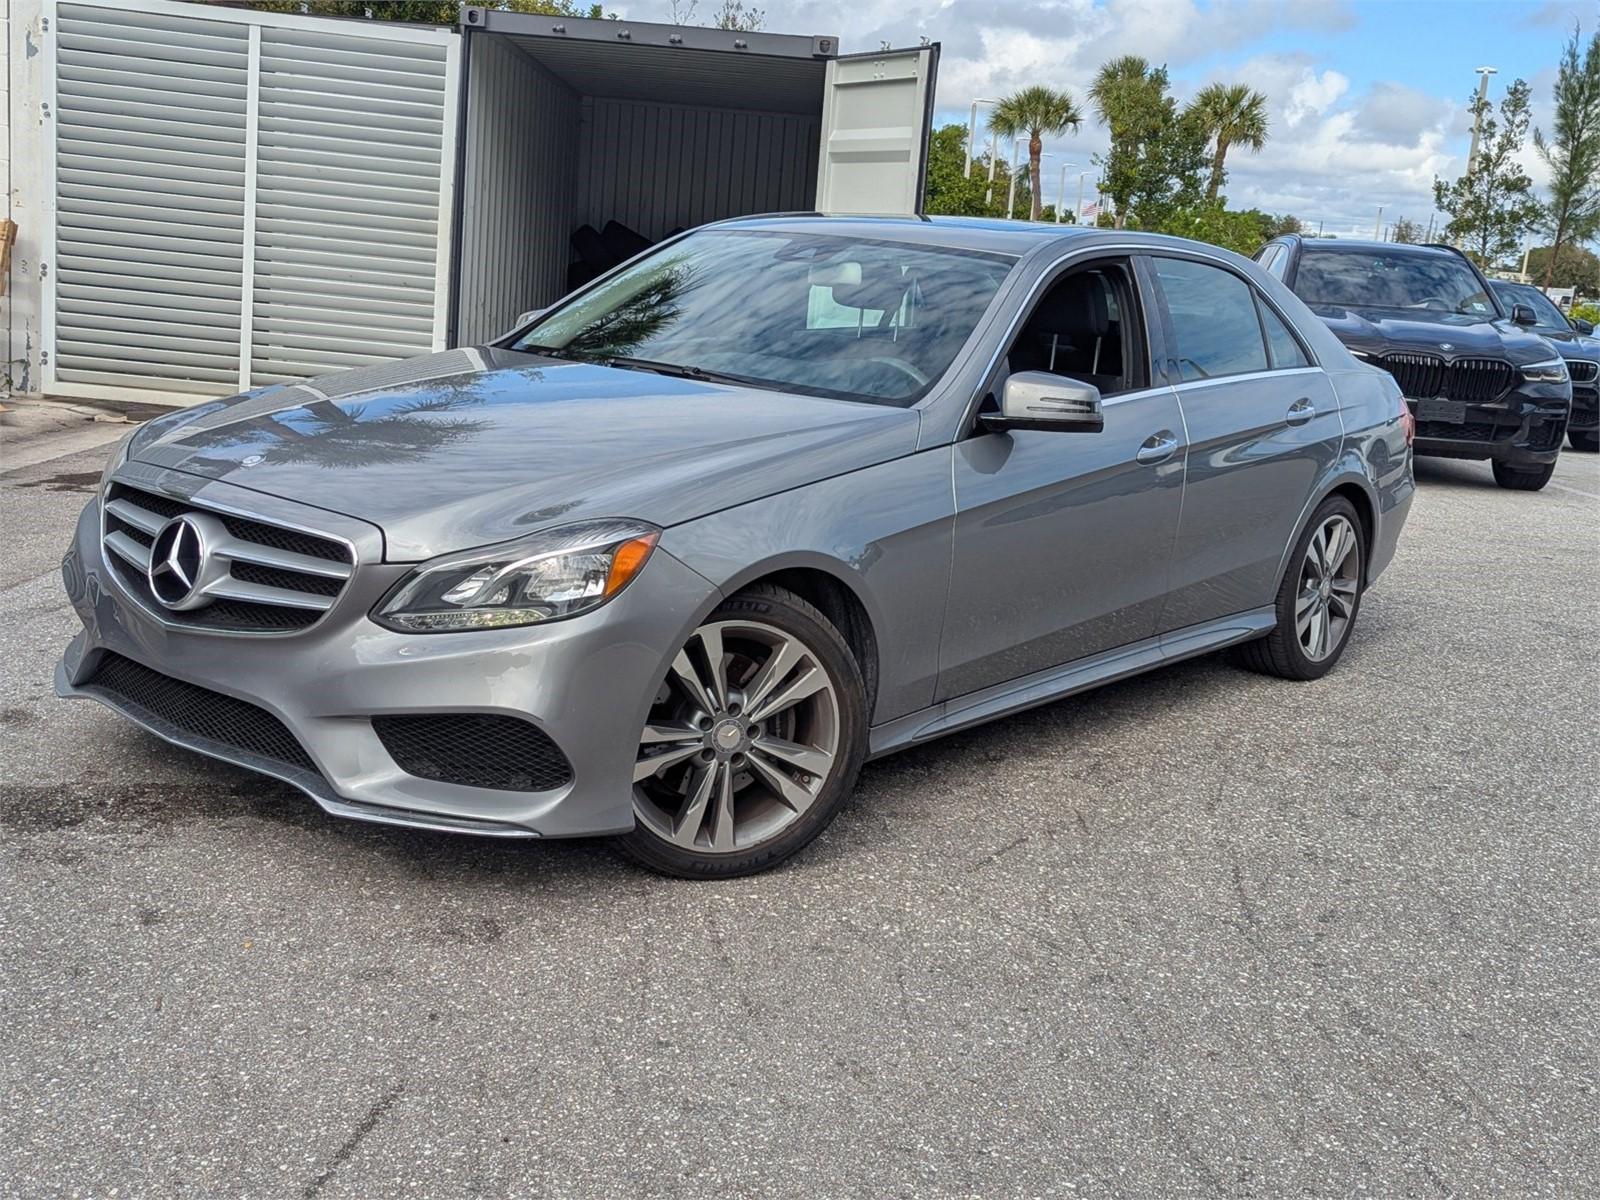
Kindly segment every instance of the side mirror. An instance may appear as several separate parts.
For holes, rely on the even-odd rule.
[[[1101,395],[1093,385],[1052,373],[1029,371],[1010,375],[1003,387],[999,412],[981,414],[982,424],[991,431],[1026,429],[1031,430],[1073,432],[1100,432],[1104,426]]]
[[[1579,318],[1569,318],[1570,323],[1576,332],[1583,335],[1593,335],[1595,327],[1592,322]]]
[[[525,311],[519,314],[511,326],[502,333],[496,341],[502,340],[516,333],[548,311],[547,307]]]
[[[1511,311],[1511,320],[1519,326],[1532,327],[1538,325],[1538,316],[1531,306],[1520,304],[1513,304]]]

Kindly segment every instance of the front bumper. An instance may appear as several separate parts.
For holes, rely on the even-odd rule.
[[[351,583],[327,616],[304,632],[272,636],[227,635],[174,627],[133,602],[104,560],[98,498],[85,508],[62,568],[66,590],[85,628],[69,644],[55,675],[58,695],[102,702],[172,743],[288,781],[334,815],[422,828],[496,835],[561,837],[620,833],[632,828],[632,772],[642,727],[671,655],[718,597],[709,582],[659,547],[637,579],[611,603],[591,614],[538,627],[410,636],[386,630],[367,618],[369,610],[410,566],[378,562],[377,541],[369,540]],[[374,716],[494,713],[529,721],[549,736],[571,764],[571,782],[542,792],[476,787],[419,778],[401,770],[372,726]],[[304,751],[311,770],[204,735],[93,681],[109,653],[173,679],[253,705],[281,723]],[[292,508],[303,525],[335,517],[225,484],[166,480],[197,504],[215,504],[283,520]],[[140,487],[164,482],[142,467]]]
[[[1414,450],[1418,455],[1467,459],[1490,459],[1516,466],[1542,465],[1557,460],[1571,410],[1571,402],[1563,384],[1560,390],[1545,387],[1529,394],[1519,392],[1492,404],[1465,404],[1461,423],[1427,419],[1427,402],[1407,401],[1418,421]]]
[[[1574,385],[1573,391],[1572,412],[1568,428],[1573,431],[1582,432],[1590,432],[1600,429],[1600,390],[1591,385]]]

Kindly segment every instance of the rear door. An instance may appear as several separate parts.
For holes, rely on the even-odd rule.
[[[923,47],[837,57],[827,63],[816,208],[823,213],[910,214],[921,213],[938,54],[937,44]]]
[[[1157,282],[1158,306],[1165,330],[1168,374],[1174,380],[1189,445],[1181,522],[1171,568],[1171,589],[1159,623],[1165,632],[1265,606],[1275,597],[1281,563],[1314,487],[1339,452],[1343,430],[1331,384],[1281,314],[1240,274],[1216,260],[1160,255],[1147,260]]]

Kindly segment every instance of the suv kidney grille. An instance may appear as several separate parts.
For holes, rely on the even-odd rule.
[[[171,622],[219,632],[288,633],[313,625],[334,603],[354,570],[351,549],[340,541],[215,510],[114,482],[104,498],[104,555],[122,584],[147,607]],[[221,523],[229,536],[213,552],[227,561],[227,575],[214,587],[212,603],[182,612],[165,609],[151,592],[147,576],[150,548],[164,522],[186,513],[201,514]]]
[[[1508,362],[1491,359],[1459,359],[1448,363],[1435,355],[1398,353],[1384,356],[1377,362],[1397,380],[1404,396],[1414,399],[1428,399],[1442,396],[1468,403],[1487,403],[1497,400],[1510,389],[1514,381],[1514,370]]]
[[[1568,360],[1569,373],[1572,381],[1578,383],[1585,383],[1594,381],[1600,377],[1600,363],[1581,360]]]

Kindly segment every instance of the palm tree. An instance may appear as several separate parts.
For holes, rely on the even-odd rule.
[[[1253,152],[1260,152],[1268,135],[1268,119],[1266,113],[1266,96],[1244,84],[1228,85],[1217,83],[1200,90],[1189,108],[1216,143],[1206,195],[1208,201],[1215,200],[1223,179],[1226,155],[1233,145],[1243,145]]]
[[[993,109],[989,121],[990,128],[1002,137],[1015,138],[1026,132],[1029,139],[1029,165],[1031,189],[1031,220],[1039,220],[1042,212],[1041,191],[1042,140],[1046,136],[1056,137],[1078,129],[1081,124],[1081,115],[1069,93],[1034,84],[1005,98]]]

